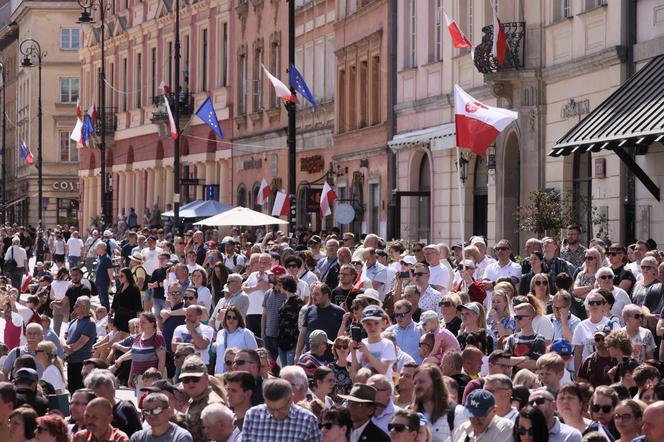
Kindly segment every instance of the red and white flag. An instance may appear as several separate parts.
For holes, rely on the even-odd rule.
[[[172,138],[175,140],[178,138],[178,132],[176,127],[174,118],[172,114],[170,106],[167,95],[164,95],[164,101],[167,112],[169,123],[169,130]]]
[[[97,114],[96,109],[94,104],[91,104],[88,110],[88,114],[93,122],[95,122],[97,119]]]
[[[452,39],[455,48],[471,48],[472,44],[465,36],[455,21],[451,19],[445,10],[443,8],[443,11],[448,29]]]
[[[289,212],[290,208],[290,204],[288,196],[285,192],[277,191],[275,195],[275,199],[273,208],[272,212],[272,216],[282,217],[283,216],[287,216]]]
[[[497,13],[496,6],[495,2],[492,2],[493,6],[493,40],[492,53],[497,62],[498,66],[502,66],[505,62],[507,47],[507,41],[506,36],[504,31],[504,27],[498,18]]]
[[[332,213],[331,209],[333,204],[336,199],[336,195],[329,185],[327,181],[326,181],[323,188],[321,192],[320,202],[320,206],[321,216],[323,218]]]
[[[269,80],[272,84],[275,89],[276,95],[285,101],[289,101],[296,104],[299,104],[299,100],[284,83],[274,76],[265,68],[265,66],[261,65],[265,73]]]
[[[159,89],[163,90],[164,94],[167,95],[169,94],[170,90],[169,86],[166,84],[164,80],[163,80],[160,82]]]
[[[457,146],[470,149],[478,155],[484,155],[489,146],[493,143],[495,139],[507,126],[518,118],[518,113],[506,109],[488,106],[476,100],[455,83],[454,89],[455,97],[455,117]]]
[[[262,179],[260,187],[258,193],[256,197],[256,204],[262,206],[267,202],[269,197],[271,193],[270,187],[269,186],[265,179]]]
[[[80,102],[80,99],[81,98],[77,99],[76,108],[76,115],[78,119],[82,121],[83,119],[83,114]]]

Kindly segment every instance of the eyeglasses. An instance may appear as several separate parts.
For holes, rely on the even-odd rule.
[[[585,256],[584,260],[585,259],[587,261],[593,260],[596,258],[593,256]]]
[[[604,336],[600,335],[594,337],[594,341],[597,343],[605,341],[604,340]]]
[[[328,422],[324,423],[318,424],[319,429],[322,430],[322,429],[331,430],[336,424],[331,422]]]
[[[497,251],[506,251],[511,249],[509,247],[501,246],[497,246],[499,247],[494,247],[494,250]]]
[[[238,317],[236,316],[232,316],[228,315],[227,317],[226,315],[226,320],[238,320]]]
[[[35,354],[44,353],[47,351],[43,350],[39,350],[39,349],[35,351]]]
[[[521,436],[526,436],[526,435],[531,437],[534,436],[534,432],[532,427],[530,428],[526,428],[519,426],[517,429],[517,433]]]
[[[143,409],[142,413],[146,416],[155,416],[160,414],[164,411],[164,407],[157,407],[153,409]],[[192,379],[190,378],[184,378],[187,379]]]
[[[536,282],[535,280],[535,285],[538,286],[548,286],[548,281],[546,280],[537,280]]]
[[[235,359],[237,360],[234,360],[233,365],[239,366],[243,366],[247,364],[253,364],[256,362],[245,360],[239,359]]]
[[[347,345],[337,344],[333,346],[335,347],[334,348],[338,350],[346,350],[350,347]]]
[[[415,277],[419,277],[424,275],[428,275],[430,273],[426,272],[415,272],[414,275]]]
[[[184,377],[186,378],[181,378],[181,382],[184,384],[194,383],[198,383],[200,381],[200,377]]]
[[[613,405],[603,405],[593,404],[591,407],[591,411],[596,413],[601,411],[604,413],[609,413],[613,409]]]
[[[179,295],[180,295],[180,292],[178,291],[170,291],[169,290],[168,295],[174,295],[172,296]]]
[[[604,301],[588,301],[588,305],[591,306],[599,306],[604,305],[607,303]]]
[[[611,252],[607,253],[608,256],[612,257],[619,256],[617,255],[622,254],[622,252]]]
[[[196,298],[192,296],[185,296],[184,299],[187,300],[193,300]]]
[[[398,423],[389,423],[388,426],[388,431],[394,431],[398,433],[400,433],[406,431],[406,429],[410,430],[410,427],[404,424]]]
[[[516,321],[519,321],[525,318],[529,318],[532,316],[528,315],[515,315],[514,317]]]
[[[430,347],[430,345],[424,342],[422,342],[418,344],[420,348],[421,347],[423,346]]]
[[[49,429],[47,427],[40,425],[36,427],[36,432],[40,433],[43,432],[49,432]]]
[[[532,406],[538,405],[542,405],[549,401],[551,401],[551,399],[544,397],[539,397],[529,401],[529,404]]]
[[[599,276],[599,279],[604,280],[612,280],[613,278],[613,276],[608,274],[603,275]]]
[[[413,249],[413,252],[416,253],[422,252],[423,249],[421,248],[417,248],[419,249]]]
[[[394,314],[395,318],[404,318],[411,312],[399,312],[401,313],[396,313]]]
[[[440,303],[439,301],[439,306],[442,307],[448,307],[452,306],[452,303],[449,301],[441,301]]]
[[[625,414],[615,414],[614,416],[614,420],[619,421],[617,420],[628,421],[634,418],[634,416],[628,413],[623,413]]]
[[[653,269],[655,267],[644,265],[643,265],[640,267],[642,271],[649,270],[649,269]]]
[[[287,265],[287,268],[298,268],[300,267],[296,264],[291,264]]]
[[[644,317],[644,315],[639,313],[637,313],[633,315],[633,318],[640,320]]]

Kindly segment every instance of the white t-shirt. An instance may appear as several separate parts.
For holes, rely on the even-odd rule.
[[[148,275],[151,275],[159,266],[159,261],[158,256],[163,252],[161,248],[157,247],[153,250],[147,247],[143,249],[142,248],[141,253],[144,259],[143,267]]]
[[[438,265],[429,267],[430,275],[429,284],[435,286],[442,286],[444,289],[439,290],[443,296],[449,291],[450,287],[450,276],[448,270],[440,264]]]
[[[492,258],[487,255],[486,254],[484,259],[478,263],[476,263],[476,269],[473,276],[475,280],[482,280],[484,277],[486,268],[491,264],[496,262],[496,260]]]
[[[209,343],[205,349],[196,349],[196,352],[201,358],[205,364],[209,364],[209,351],[214,335],[214,330],[210,327],[200,323],[196,330],[198,333],[208,340]],[[174,330],[173,337],[173,342],[178,342],[193,343],[192,335],[190,334],[185,325],[180,325]]]
[[[643,363],[646,359],[646,352],[653,351],[657,348],[652,332],[648,329],[643,327],[639,327],[639,332],[633,337],[631,337],[631,342],[633,347],[633,351],[632,356],[640,362]],[[625,327],[621,328],[626,331]]]
[[[240,254],[235,254],[231,256],[230,255],[225,257],[224,262],[225,267],[227,268],[230,273],[235,272],[235,266],[244,266],[246,261],[245,256]]]
[[[68,241],[67,242],[68,252],[68,256],[73,257],[80,257],[81,255],[81,251],[84,245],[81,239],[79,238],[70,237]]]
[[[554,334],[554,327],[550,320],[546,316],[538,315],[533,318],[532,326],[536,334],[540,334],[544,337],[546,341],[552,341]]]
[[[57,367],[51,363],[44,371],[42,375],[41,379],[47,382],[53,386],[56,391],[60,390],[62,391],[66,389],[65,383],[61,374]]]
[[[612,293],[614,297],[615,301],[613,306],[611,310],[611,314],[617,318],[618,318],[621,325],[624,325],[624,321],[622,317],[622,311],[625,306],[631,303],[631,300],[629,296],[621,287],[614,286]]]
[[[210,290],[205,286],[197,287],[198,303],[204,306],[209,315],[212,305],[212,296]]]
[[[54,294],[56,300],[62,300],[65,296],[67,289],[72,286],[71,281],[63,280],[54,280],[51,284]]]
[[[394,343],[388,339],[382,338],[381,341],[369,344],[366,338],[361,341],[367,346],[368,351],[373,354],[376,358],[382,362],[389,362],[389,366],[385,375],[390,382],[392,382],[393,366],[397,359],[395,351]],[[368,361],[363,358],[360,350],[356,350],[357,359],[361,367],[365,367],[369,366]],[[351,356],[349,353],[348,361],[351,362]]]
[[[597,323],[592,323],[590,318],[581,321],[576,327],[573,334],[572,345],[576,346],[579,345],[583,346],[582,360],[591,355],[595,350],[594,332],[608,325],[611,321],[605,317]],[[619,328],[619,324],[616,322],[612,322],[612,330]]]
[[[246,294],[249,296],[249,307],[246,315],[262,315],[263,311],[262,305],[265,292],[258,289]],[[258,281],[259,272],[253,272],[248,278],[245,283],[249,287],[253,287],[258,285],[259,279]],[[268,274],[263,274],[262,280],[268,282]]]
[[[514,279],[518,282],[521,278],[522,270],[520,265],[510,260],[506,265],[501,267],[501,266],[497,260],[487,266],[484,272],[482,279],[495,282],[502,277],[509,277]],[[492,303],[492,299],[493,291],[487,290],[487,295],[483,303],[486,311],[490,310]]]
[[[102,318],[96,321],[96,324],[95,322],[97,337],[99,338],[103,337],[107,334],[106,329],[106,328],[108,324],[108,315],[107,315]]]

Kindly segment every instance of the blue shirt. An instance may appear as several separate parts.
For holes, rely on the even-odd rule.
[[[554,314],[550,314],[546,316],[550,320],[554,327],[554,331],[553,340],[560,339],[567,339],[563,336],[562,329],[562,325],[561,321],[557,320]],[[581,321],[578,317],[570,313],[568,321],[569,328],[571,333],[573,334],[576,327]]]
[[[171,345],[175,328],[181,325],[185,324],[185,316],[171,316],[163,322],[162,333],[164,337],[167,351],[171,353]],[[170,311],[179,310],[177,309],[183,308],[184,304],[180,303],[171,308]]]
[[[98,288],[107,289],[111,283],[107,270],[113,267],[112,261],[108,255],[105,254],[98,258],[99,260],[95,275],[95,284]]]
[[[64,358],[64,350],[58,337],[55,333],[50,327],[49,329],[45,330],[44,333],[44,339],[53,342],[56,347],[57,355],[60,359]]]
[[[422,363],[422,358],[419,352],[420,331],[415,322],[411,320],[410,324],[403,328],[397,324],[390,327],[386,330],[391,331],[395,334],[398,347],[404,352],[412,357],[418,365]]]
[[[66,344],[72,345],[78,341],[82,335],[90,337],[84,346],[69,355],[68,362],[73,363],[82,362],[88,359],[92,356],[92,347],[96,340],[96,328],[95,323],[91,321],[90,317],[88,316],[70,322],[67,332]]]
[[[580,432],[574,428],[560,422],[559,418],[555,417],[555,421],[554,426],[550,429],[549,434],[549,442],[582,442],[582,436]]]

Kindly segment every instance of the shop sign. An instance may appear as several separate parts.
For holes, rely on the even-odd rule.
[[[80,188],[80,183],[77,181],[57,181],[52,184],[52,189],[58,191],[78,191]]]
[[[320,212],[320,200],[322,189],[320,188],[309,188],[311,187],[305,189],[305,205],[307,213],[315,213]]]
[[[314,155],[316,156],[305,157],[301,158],[300,163],[301,161],[300,170],[308,173],[319,173],[323,171],[324,167],[324,158],[320,155]]]

